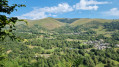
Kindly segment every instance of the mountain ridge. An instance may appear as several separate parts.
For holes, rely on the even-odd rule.
[[[69,25],[70,26],[77,27],[75,26],[86,25],[84,24],[95,22],[104,23],[108,22],[109,23],[113,21],[119,21],[118,19],[114,20],[110,19],[102,19],[96,18],[92,19],[88,18],[53,18],[49,17],[47,18],[35,20],[28,20],[27,18],[29,28],[30,27],[34,27],[32,26],[37,25],[45,28],[49,30],[51,30],[62,27],[63,26]],[[23,23],[20,23],[16,25],[22,24]]]

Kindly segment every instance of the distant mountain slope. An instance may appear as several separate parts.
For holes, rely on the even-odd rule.
[[[72,30],[76,30],[77,28],[77,30],[81,29],[81,27],[82,25],[82,28],[86,28],[87,29],[92,28],[96,28],[103,25],[103,23],[108,22],[109,23],[113,21],[119,21],[119,20],[115,20],[101,19],[95,19],[81,18],[74,18],[70,19],[66,18],[52,18],[48,17],[50,18],[46,18],[38,20],[27,20],[28,22],[28,27],[31,28],[32,26],[32,28],[37,26],[50,30],[56,29],[57,27],[57,29],[61,27],[66,29],[68,27],[66,26],[67,24],[69,28],[69,26],[76,28]],[[18,26],[23,24],[24,26],[24,24],[27,25],[23,22],[19,22],[15,25],[19,25]]]
[[[79,20],[79,18],[56,18],[56,20],[57,20],[64,23],[72,23],[77,20]]]
[[[89,23],[94,21],[102,23],[108,22],[112,22],[113,20],[101,19],[92,19],[84,18],[82,19],[76,20],[75,22],[71,23],[72,26],[76,26],[84,24]]]
[[[31,26],[38,25],[50,30],[60,27],[65,25],[65,23],[63,23],[54,19],[55,18],[44,18],[46,19],[34,20],[29,20],[28,23],[29,21],[29,26]]]

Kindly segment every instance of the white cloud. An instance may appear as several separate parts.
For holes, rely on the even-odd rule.
[[[92,0],[80,0],[80,2],[73,6],[75,8],[79,10],[79,9],[84,10],[96,10],[100,7],[96,5],[101,4],[108,4],[110,2],[99,2],[95,0],[96,1]]]
[[[76,5],[71,6],[67,3],[63,3],[59,4],[56,6],[51,7],[37,8],[38,7],[33,8],[33,10],[27,13],[20,16],[16,16],[20,19],[32,19],[32,20],[45,18],[50,16],[51,17],[55,17],[59,14],[60,14],[73,11],[76,10],[96,10],[100,7],[96,5],[103,4],[107,4],[110,2],[99,2],[95,0],[80,0],[80,2],[75,4]]]
[[[108,11],[102,13],[109,16],[118,16],[119,18],[119,12],[118,8],[113,8]]]
[[[73,9],[70,5],[69,7],[69,4],[65,3],[60,3],[62,4],[58,4],[58,6],[49,7],[39,8],[34,8],[33,11],[30,12],[22,15],[17,17],[21,19],[27,18],[28,19],[34,19],[32,20],[36,19],[40,19],[45,18],[49,16],[51,16],[56,17],[57,15],[55,14],[62,13],[73,11]]]

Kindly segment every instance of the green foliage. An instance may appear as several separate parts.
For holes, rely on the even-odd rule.
[[[15,30],[15,24],[17,22],[18,18],[17,17],[11,17],[11,18],[9,18],[4,15],[0,15],[0,39],[3,40],[7,35],[12,38],[12,39],[15,38],[15,35],[12,33],[13,30]],[[8,5],[8,0],[2,0],[0,1],[0,12],[4,13],[11,14],[11,12],[13,12],[14,10],[17,10],[17,9],[15,9],[16,7],[24,7],[25,5],[22,5],[20,4],[18,5],[18,4],[14,4],[11,6]],[[7,29],[4,28],[7,27]],[[20,21],[22,21],[20,20]],[[7,25],[9,25],[7,26]],[[9,26],[9,27],[8,26]]]
[[[75,19],[59,19],[47,18],[40,20],[33,20],[35,21],[29,20],[30,26],[27,26],[23,24],[19,24],[15,26],[16,22],[19,21],[25,21],[23,20],[19,20],[15,17],[9,18],[4,15],[0,15],[0,38],[5,39],[1,42],[0,43],[0,47],[1,45],[5,48],[4,49],[5,52],[1,52],[3,51],[3,49],[1,49],[0,58],[0,64],[1,66],[10,67],[96,67],[100,66],[104,67],[111,67],[113,66],[118,67],[119,61],[119,51],[117,47],[116,46],[118,43],[119,38],[118,31],[114,33],[110,33],[111,37],[105,37],[104,34],[100,34],[95,30],[93,29],[99,29],[101,26],[102,28],[100,29],[109,29],[107,28],[114,30],[114,29],[118,30],[118,27],[115,28],[114,25],[118,24],[117,22],[111,23],[105,23],[103,22],[108,21],[110,22],[111,20],[91,19],[79,19],[81,20]],[[101,50],[96,49],[94,42],[97,44],[102,43],[107,43],[111,44],[107,46],[110,48]],[[14,11],[16,6],[21,7],[18,5],[9,6],[12,7],[8,9],[7,8],[8,12],[3,12],[9,14]],[[21,38],[14,41],[13,41],[9,38],[13,38],[14,39],[15,37],[19,37]],[[4,55],[7,54],[8,56],[7,61],[5,61],[6,56]],[[5,1],[7,1],[3,3],[7,3],[9,1],[3,0]],[[67,24],[62,23],[60,22],[64,22],[67,23]],[[74,24],[74,26],[72,26],[70,25]],[[21,39],[22,39],[22,41],[18,41]],[[92,42],[91,44],[87,42]],[[106,30],[105,32],[108,34]],[[84,44],[85,42],[85,45],[81,45]],[[71,23],[72,24],[68,24],[69,23]],[[76,21],[73,23],[72,22]],[[5,37],[8,36],[10,37]],[[102,40],[104,41],[99,41]],[[76,27],[75,25],[76,23]]]
[[[75,18],[71,19],[67,18],[57,18],[59,19],[55,19],[57,20],[64,23],[72,23],[80,18]]]
[[[0,0],[0,12],[4,13],[11,14],[11,12],[15,11],[13,10],[18,10],[16,9],[14,8],[16,7],[24,7],[26,5],[18,4],[14,4],[11,6],[9,6],[8,2],[10,1],[6,0]]]
[[[0,42],[3,40],[8,36],[12,39],[16,38],[13,32],[15,29],[15,24],[18,20],[18,18],[17,17],[13,17],[9,18],[4,15],[1,15],[0,13]],[[18,10],[14,8],[19,7],[23,7],[26,6],[21,4],[17,5],[19,4],[14,4],[10,6],[9,6],[8,2],[10,1],[7,0],[0,0],[0,12],[2,13],[11,14],[11,12],[15,11],[13,10]],[[0,48],[0,67],[4,67],[5,65],[4,66],[5,60],[5,55],[4,54],[6,53],[2,52],[3,50],[4,49]],[[20,21],[21,21],[21,20],[20,19]],[[1,45],[0,44],[0,46],[1,46]],[[12,65],[12,67],[13,67],[13,66]],[[15,67],[16,67],[16,66],[15,65]]]
[[[4,62],[5,64],[6,57],[4,53],[3,48],[0,47],[0,67],[4,67]]]
[[[104,23],[104,28],[108,30],[108,31],[119,30],[119,21],[113,21],[110,23]]]

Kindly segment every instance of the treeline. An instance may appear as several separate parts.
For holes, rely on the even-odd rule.
[[[107,29],[109,31],[119,30],[119,21],[113,21],[110,23],[104,23],[104,25],[103,25],[105,29]]]
[[[58,18],[60,19],[55,19],[61,22],[68,23],[73,23],[75,21],[79,19],[80,18],[69,19],[71,18],[64,18],[62,19]]]
[[[90,52],[84,51],[86,50],[79,50],[79,54],[81,54],[81,56],[76,60],[75,61],[74,65],[75,67],[79,67],[83,65],[83,66],[90,67],[94,67],[98,64],[100,63],[105,64],[104,67],[118,67],[119,65],[118,63],[118,65],[114,62],[119,61],[119,56],[118,58],[119,54],[119,52],[118,54],[119,50],[114,51],[116,50],[112,49],[101,50],[91,49]],[[113,51],[114,54],[112,54]],[[87,54],[88,53],[88,56]]]

